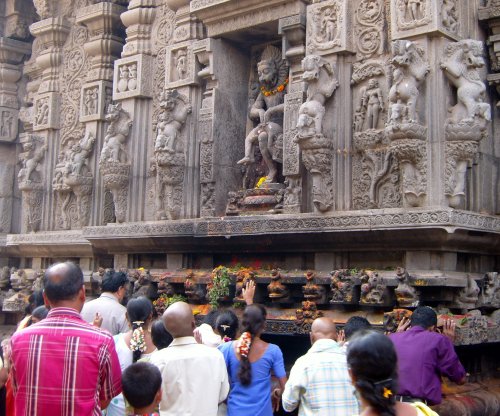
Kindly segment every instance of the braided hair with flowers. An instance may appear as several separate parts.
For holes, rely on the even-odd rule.
[[[142,296],[130,300],[127,305],[127,316],[132,328],[132,334],[130,342],[130,349],[133,354],[133,362],[136,362],[147,349],[145,338],[144,329],[151,320],[153,308],[151,301],[146,297]]]
[[[252,375],[250,362],[248,357],[251,349],[253,340],[263,331],[265,325],[267,313],[263,306],[257,304],[253,304],[246,307],[243,314],[242,325],[242,334],[236,343],[236,351],[240,357],[240,368],[238,374],[238,378],[243,386],[251,385]]]

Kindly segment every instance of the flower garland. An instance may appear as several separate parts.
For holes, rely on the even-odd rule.
[[[238,354],[242,357],[243,357],[247,358],[249,353],[252,341],[252,338],[250,332],[246,332],[242,333],[238,341],[237,342],[236,350]]]
[[[147,346],[145,340],[144,331],[141,325],[145,322],[139,321],[137,321],[133,323],[139,326],[133,331],[130,343],[130,350],[133,351],[139,351],[144,352],[147,350]]]
[[[217,309],[219,306],[219,301],[230,295],[229,294],[231,281],[230,270],[226,267],[222,266],[218,266],[212,271],[211,276],[211,282],[207,286],[207,297],[208,297],[210,306],[214,309]]]
[[[263,86],[260,87],[260,89],[263,95],[267,97],[270,96],[274,95],[279,92],[283,92],[289,82],[289,78],[286,78],[285,81],[274,89],[272,90],[268,90]]]

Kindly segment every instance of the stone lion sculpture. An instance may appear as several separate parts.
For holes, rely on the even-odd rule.
[[[128,137],[130,128],[132,123],[130,116],[126,111],[122,109],[121,103],[109,105],[105,117],[106,121],[110,122],[104,139],[104,143],[100,157],[100,162],[112,161],[122,163],[127,163],[128,156],[125,147],[125,143]]]
[[[299,110],[299,116],[297,125],[299,137],[307,137],[315,135],[321,135],[323,118],[325,113],[325,102],[333,93],[338,86],[338,82],[334,77],[333,67],[324,59],[319,56],[313,55],[308,55],[302,61],[302,68],[304,72],[302,78],[307,86],[307,98],[306,102],[302,104]]]
[[[419,95],[419,86],[431,68],[425,63],[422,56],[423,54],[417,47],[415,43],[405,40],[397,40],[392,43],[392,49],[393,57],[390,63],[394,66],[393,79],[393,84],[389,92],[389,100],[391,112],[397,110],[398,117],[390,114],[389,119],[394,121],[398,118],[404,119],[403,121],[413,123],[418,123],[417,102]]]
[[[444,58],[440,65],[441,68],[450,82],[457,90],[457,104],[450,109],[451,115],[450,120],[455,123],[464,122],[472,122],[474,119],[481,118],[486,121],[491,121],[490,105],[484,102],[485,100],[486,87],[479,75],[478,69],[485,65],[482,42],[474,40],[462,40],[462,41],[449,44],[445,51]]]

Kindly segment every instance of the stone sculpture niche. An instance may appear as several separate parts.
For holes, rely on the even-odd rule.
[[[259,124],[252,129],[245,139],[245,157],[236,163],[246,165],[253,164],[255,160],[254,155],[254,147],[257,143],[267,169],[266,176],[266,183],[276,183],[278,172],[277,162],[282,163],[282,145],[284,98],[288,81],[288,67],[279,49],[270,45],[265,48],[257,65],[259,88],[259,93],[249,112],[249,118]]]
[[[100,154],[99,166],[103,177],[104,187],[111,192],[113,199],[116,222],[124,222],[126,213],[130,167],[126,145],[132,123],[130,116],[122,107],[120,103],[109,105],[105,116],[105,120],[110,123],[107,129],[103,147]]]
[[[94,148],[95,137],[88,131],[83,138],[76,143],[72,140],[62,149],[59,155],[54,174],[53,183],[54,192],[58,195],[57,207],[61,214],[62,225],[62,229],[80,228],[88,225],[89,216],[91,205],[91,198],[93,186],[93,176],[88,164],[88,160]]]
[[[391,141],[391,151],[399,161],[403,179],[404,206],[422,206],[425,200],[427,183],[426,178],[427,154],[426,145],[427,128],[420,124],[418,114],[419,88],[428,73],[430,68],[423,58],[423,51],[413,42],[405,40],[398,40],[393,42],[391,63],[393,68],[393,82],[389,92],[389,110],[386,131],[387,136]]]
[[[44,138],[28,135],[28,141],[22,142],[23,151],[20,155],[20,160],[21,168],[18,174],[19,188],[22,192],[23,204],[23,230],[35,232],[39,230],[41,221],[43,194],[44,187],[41,174],[37,169],[44,158],[47,148]]]
[[[297,134],[294,140],[299,146],[302,152],[302,159],[305,167],[311,173],[313,181],[312,188],[313,203],[316,212],[327,212],[333,208],[333,190],[332,169],[333,143],[331,138],[325,137],[322,130],[323,119],[327,99],[331,97],[338,85],[338,81],[334,77],[333,69],[327,61],[319,56],[309,55],[302,60],[302,68],[304,72],[302,78],[307,87],[307,98],[305,103],[300,107],[297,125]]]
[[[419,302],[419,294],[416,289],[409,284],[410,277],[407,271],[403,267],[398,267],[396,273],[399,281],[398,285],[395,289],[395,293],[398,305],[402,307],[413,307],[418,306]]]
[[[478,69],[485,65],[483,57],[483,47],[482,42],[474,40],[464,40],[455,43],[451,43],[446,47],[443,60],[440,65],[451,85],[456,91],[457,103],[449,109],[450,116],[445,124],[446,150],[445,195],[450,206],[456,208],[463,207],[465,200],[465,193],[466,173],[468,164],[478,152],[479,141],[487,136],[487,126],[491,119],[491,111],[490,106],[486,101],[486,87],[480,77]]]
[[[182,200],[182,184],[184,179],[185,161],[184,144],[180,133],[192,109],[187,98],[175,90],[165,90],[160,97],[160,106],[162,110],[159,116],[154,148],[154,157],[152,170],[156,175],[155,187],[156,193],[155,197],[156,215],[156,220],[174,219],[178,218]]]

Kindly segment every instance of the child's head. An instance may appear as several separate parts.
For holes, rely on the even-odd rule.
[[[122,374],[122,388],[124,397],[134,409],[134,412],[138,414],[151,413],[161,400],[161,383],[162,385],[161,373],[157,367],[147,362],[136,362],[126,368]]]

